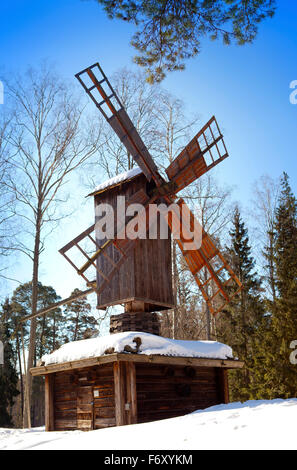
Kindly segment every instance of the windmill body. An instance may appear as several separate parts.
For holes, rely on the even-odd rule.
[[[174,308],[171,269],[172,262],[171,255],[171,239],[169,231],[169,237],[165,239],[156,238],[152,239],[148,236],[137,241],[129,257],[129,261],[122,264],[116,273],[103,291],[97,295],[97,309],[104,309],[109,306],[120,305],[124,306],[125,317],[113,316],[111,322],[111,332],[135,330],[158,333],[157,316],[148,315],[148,313]],[[146,191],[147,180],[142,171],[133,170],[100,185],[93,193],[96,215],[98,206],[107,204],[113,209],[114,219],[116,219],[117,211],[122,209],[119,204],[120,198],[122,203],[127,201],[141,190]],[[100,285],[103,275],[108,276],[109,268],[109,257],[116,265],[119,255],[113,244],[106,249],[107,258],[103,256],[97,258],[97,270],[96,284]],[[95,217],[95,237],[98,245],[104,241],[98,231]],[[129,321],[129,312],[132,316]]]

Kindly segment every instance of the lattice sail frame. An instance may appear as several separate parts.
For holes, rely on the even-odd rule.
[[[168,212],[166,219],[172,233],[195,280],[210,311],[213,315],[217,315],[242,289],[242,284],[212,240],[194,216],[182,198],[176,203],[179,208],[179,211]],[[196,240],[195,244],[195,248],[188,249],[189,240]],[[180,214],[186,215],[186,224]],[[209,292],[209,287],[211,287],[211,295]],[[230,292],[226,290],[227,285]],[[214,304],[217,300],[217,305]]]
[[[176,187],[175,192],[179,192],[194,181],[225,159],[229,156],[224,141],[223,136],[218,125],[216,118],[213,116],[167,168],[166,173],[170,181],[175,183]]]
[[[157,186],[161,185],[163,181],[158,171],[157,167],[140,136],[129,117],[116,93],[110,83],[99,64],[97,63],[75,75],[79,82],[113,129],[141,169],[149,181],[153,178]]]

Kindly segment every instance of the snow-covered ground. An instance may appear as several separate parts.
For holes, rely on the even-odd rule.
[[[0,429],[0,449],[68,449],[137,450],[141,449],[158,450],[231,449],[296,449],[297,398],[288,400],[258,401],[250,401],[243,404],[237,403],[216,406],[181,417],[144,424],[133,425],[86,432],[75,431],[46,433],[42,428],[26,430]]]

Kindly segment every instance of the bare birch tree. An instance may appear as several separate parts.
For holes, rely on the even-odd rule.
[[[259,180],[255,182],[254,189],[254,198],[252,202],[253,212],[253,220],[256,221],[257,225],[254,229],[255,233],[253,237],[257,240],[255,244],[257,253],[258,254],[257,259],[260,260],[260,267],[264,276],[264,280],[269,293],[273,301],[275,301],[276,293],[275,262],[274,264],[275,249],[274,245],[275,237],[275,231],[274,227],[276,211],[280,189],[280,179],[274,179],[267,175],[263,175]]]
[[[212,237],[215,243],[219,246],[223,243],[224,236],[228,233],[228,226],[231,222],[233,210],[233,206],[231,199],[232,188],[227,186],[223,187],[219,185],[213,173],[207,173],[192,185],[186,195],[190,205],[192,205],[197,217],[205,231]],[[207,304],[203,302],[200,321],[199,323],[202,329],[204,338],[208,340],[213,339],[216,335],[215,319],[211,315]],[[202,275],[205,283],[209,275],[206,267]],[[212,290],[212,283],[209,283],[207,288]]]
[[[69,175],[95,153],[99,144],[99,131],[91,127],[90,120],[83,130],[83,108],[75,98],[73,94],[51,70],[49,66],[44,65],[38,69],[31,68],[21,77],[17,77],[12,81],[5,84],[10,103],[14,112],[12,126],[12,131],[7,138],[6,142],[13,156],[10,161],[13,172],[5,183],[6,189],[14,196],[16,205],[15,215],[23,221],[22,238],[18,240],[18,250],[27,256],[32,262],[32,313],[36,314],[40,256],[44,248],[45,227],[51,227],[59,218],[58,210],[62,201],[62,189]],[[36,328],[36,319],[31,319],[27,371],[24,420],[23,427],[30,427],[30,401],[32,385],[29,371],[34,363]]]
[[[7,274],[7,270],[9,265],[9,255],[15,250],[15,240],[18,224],[14,217],[14,205],[13,196],[8,189],[6,184],[11,176],[13,170],[11,164],[11,157],[8,144],[8,139],[12,131],[10,124],[11,122],[11,117],[9,117],[3,113],[0,120],[0,259],[0,278],[6,279],[10,279]]]

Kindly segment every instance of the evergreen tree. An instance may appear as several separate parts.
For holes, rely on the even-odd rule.
[[[36,337],[34,359],[34,365],[37,361],[44,354],[51,352],[61,344],[63,336],[62,328],[64,327],[64,320],[62,312],[60,308],[58,308],[44,316],[39,317],[36,321]],[[14,292],[12,298],[12,306],[16,319],[23,317],[31,313],[32,287],[32,282],[21,284]],[[45,286],[38,282],[38,294],[37,305],[38,309],[44,308],[60,300],[61,299],[56,293],[54,289],[50,286]],[[28,339],[26,330],[26,334],[24,338],[26,347]]]
[[[18,382],[18,377],[15,365],[14,351],[12,347],[11,338],[13,332],[9,321],[11,317],[12,311],[9,299],[6,299],[1,309],[0,316],[0,340],[3,344],[4,348],[4,364],[0,366],[0,427],[7,427],[12,426],[11,409],[14,402],[14,399],[19,393],[17,386]]]
[[[91,313],[91,305],[87,302],[86,297],[82,297],[72,302],[65,307],[65,312],[67,320],[67,341],[75,341],[88,338],[92,336],[96,329],[97,321]],[[71,295],[79,294],[80,290],[79,289],[75,289]]]
[[[267,339],[265,359],[265,372],[266,394],[267,398],[284,398],[295,397],[297,392],[296,365],[290,364],[290,355],[292,351],[290,347],[291,342],[297,339],[297,324],[296,320],[297,314],[297,201],[290,187],[288,174],[284,173],[281,182],[281,191],[276,213],[275,230],[275,253],[276,287],[277,291],[275,300],[270,303],[270,323],[269,334]]]
[[[158,0],[151,1],[145,0],[124,1],[120,0],[97,0],[99,4],[102,4],[109,18],[116,18],[136,25],[138,29],[132,38],[131,44],[138,51],[138,55],[133,59],[137,64],[147,69],[149,82],[160,82],[165,76],[166,71],[184,70],[184,61],[199,54],[203,38],[208,37],[213,40],[221,38],[224,44],[228,45],[233,42],[240,45],[253,42],[256,37],[259,25],[265,18],[273,16],[275,11],[275,0],[247,0],[243,1],[227,0],[174,0],[170,1]]]
[[[241,217],[238,207],[235,208],[233,219],[233,226],[230,232],[231,240],[231,244],[226,254],[233,269],[243,285],[242,291],[235,297],[232,300],[218,320],[217,327],[220,339],[230,345],[233,349],[234,355],[245,362],[245,370],[235,371],[229,374],[230,382],[231,399],[244,401],[253,397],[255,377],[253,376],[254,358],[256,340],[264,315],[264,304],[261,298],[261,282],[255,269],[255,262],[252,256],[249,242],[248,231]]]
[[[20,374],[20,386],[22,395],[21,404],[23,414],[24,404],[24,400],[23,359],[23,353],[22,348],[28,351],[28,332],[27,325],[19,322],[19,319],[31,313],[32,303],[32,283],[28,282],[21,285],[14,291],[11,302],[13,314],[12,319],[16,326],[13,339],[18,352],[18,358]],[[34,356],[34,365],[36,365],[38,360],[45,354],[51,352],[61,345],[63,339],[64,319],[62,309],[58,308],[47,314],[36,319],[36,336]],[[31,422],[35,426],[41,426],[44,422],[44,379],[41,377],[34,377],[32,383],[32,393]],[[37,308],[42,309],[60,300],[60,298],[51,286],[45,286],[38,282],[38,289]],[[21,335],[21,329],[22,327],[23,335]],[[24,339],[24,345],[21,343]]]

